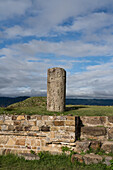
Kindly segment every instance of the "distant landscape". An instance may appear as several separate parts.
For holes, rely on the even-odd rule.
[[[66,105],[91,105],[106,106],[113,106],[113,99],[73,99],[67,98],[66,101]],[[12,97],[14,98],[10,97],[0,97],[0,107],[6,107],[10,105],[11,104],[25,100],[26,99],[30,97],[28,96],[23,96],[25,97],[21,96],[23,97]]]

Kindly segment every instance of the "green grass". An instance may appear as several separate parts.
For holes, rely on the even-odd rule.
[[[29,161],[24,159],[25,158],[19,158],[19,157],[12,154],[6,155],[4,155],[0,156],[0,170],[95,170],[105,170],[109,168],[105,165],[101,164],[91,164],[89,165],[81,164],[76,161],[75,161],[72,165],[70,156],[66,156],[65,154],[57,155],[51,155],[50,153],[46,152],[42,152],[40,155],[40,160]]]
[[[99,106],[81,105],[67,105],[66,107],[66,111],[64,112],[58,113],[60,112],[50,112],[46,110],[46,106],[47,100],[46,102],[46,97],[32,97],[20,102],[16,103],[11,105],[6,108],[0,107],[0,114],[25,114],[32,115],[36,114],[41,115],[71,115],[88,116],[112,116],[113,114],[113,106]]]

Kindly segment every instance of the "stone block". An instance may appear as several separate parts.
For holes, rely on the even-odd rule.
[[[20,139],[16,140],[15,146],[16,145],[25,145],[25,139]]]
[[[103,126],[106,122],[106,117],[104,116],[81,116],[80,118],[82,122],[83,125],[94,126],[102,125]]]
[[[31,126],[30,130],[33,131],[39,131],[39,127],[37,126]]]
[[[71,162],[74,163],[75,161],[75,160],[81,163],[83,163],[83,156],[78,154],[73,154],[71,157]]]
[[[34,154],[28,153],[21,153],[17,155],[20,157],[24,157],[26,161],[27,160],[39,160],[41,158],[39,156]]]
[[[103,158],[99,155],[93,154],[94,153],[90,154],[87,154],[83,156],[83,161],[84,159],[85,164],[97,164],[101,162],[102,162]]]
[[[99,141],[91,141],[90,148],[94,149],[92,150],[96,150],[99,149],[101,146],[101,142]]]
[[[84,126],[86,127],[81,127],[81,133],[86,135],[95,136],[105,136],[107,132],[106,133],[106,128],[104,127],[96,127],[88,126]]]
[[[108,131],[108,139],[113,139],[113,128],[110,128]]]
[[[75,120],[75,116],[66,116],[67,120]]]
[[[12,120],[16,120],[17,119],[17,115],[13,115],[12,118]]]
[[[76,147],[75,146],[74,151],[79,153],[83,151],[85,152],[89,150],[90,142],[88,141],[78,141],[75,143]]]
[[[68,121],[69,120],[65,121],[65,126],[75,126],[75,121],[72,120]]]
[[[64,126],[64,121],[53,121],[54,126]]]
[[[8,131],[13,131],[14,130],[14,126],[12,125],[8,125]]]
[[[102,145],[101,149],[102,148],[106,153],[112,152],[110,153],[113,153],[113,141],[105,141]]]
[[[30,120],[29,119],[28,124],[32,126],[36,126],[36,121]]]
[[[113,116],[108,116],[108,121],[111,123],[113,123]]]
[[[14,146],[15,144],[15,140],[11,138],[10,138],[7,143],[7,146]]]
[[[9,138],[10,137],[2,135],[1,137],[0,135],[0,144],[6,144]]]
[[[50,127],[48,126],[44,126],[40,127],[40,130],[45,132],[49,132],[50,131]]]
[[[104,156],[105,162],[104,160],[104,164],[107,164],[105,165],[110,166],[112,164],[110,162],[113,158],[113,157],[109,156]]]
[[[0,120],[0,125],[3,125],[4,123],[4,121],[2,120]]]
[[[51,126],[53,127],[50,127],[50,131],[59,131],[60,129],[60,127],[55,126]]]
[[[14,121],[14,125],[20,125],[21,123],[21,121]]]
[[[23,115],[19,115],[18,117],[17,115],[17,120],[25,120],[25,116]]]

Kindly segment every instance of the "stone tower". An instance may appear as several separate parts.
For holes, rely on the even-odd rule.
[[[63,112],[65,109],[65,104],[66,88],[66,71],[62,68],[55,67],[57,68],[52,68],[48,69],[47,82],[47,110],[50,111]]]

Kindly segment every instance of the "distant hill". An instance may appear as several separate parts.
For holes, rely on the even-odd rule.
[[[70,105],[68,104],[73,105],[92,105],[107,106],[113,106],[113,99],[73,99],[67,98],[66,101],[66,105]],[[15,98],[9,97],[0,97],[0,107],[6,107],[14,103],[21,102],[19,101],[23,101],[28,98],[29,98],[28,96],[25,96],[21,97],[13,97]]]
[[[106,106],[112,106],[113,104],[113,99],[66,99],[66,104],[69,105],[69,104],[74,105],[91,105]]]
[[[22,101],[30,97],[26,96],[23,96],[21,97],[13,97],[15,98],[9,97],[0,97],[0,107],[6,107],[11,104]]]

